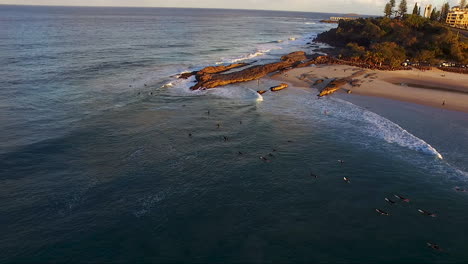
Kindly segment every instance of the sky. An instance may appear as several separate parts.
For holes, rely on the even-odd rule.
[[[279,10],[292,11],[320,12],[339,13],[353,13],[375,15],[382,15],[385,4],[389,0],[0,0],[0,4],[27,5],[48,5],[71,6],[126,6],[149,7],[184,7],[207,8],[253,9]],[[438,7],[442,5],[447,0],[407,0],[408,4],[408,11],[412,10],[415,2],[425,5],[430,3]],[[448,0],[451,6],[456,5],[459,0]],[[396,0],[398,6],[399,0]]]

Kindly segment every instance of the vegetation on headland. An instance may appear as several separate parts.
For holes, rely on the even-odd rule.
[[[347,21],[341,20],[336,28],[318,35],[316,41],[327,43],[338,48],[334,55],[340,58],[377,65],[387,64],[395,68],[407,59],[412,62],[433,64],[445,61],[451,61],[461,64],[468,64],[468,42],[462,35],[458,34],[440,22],[446,11],[437,13],[431,18],[424,18],[419,15],[420,8],[416,6],[412,9],[415,14],[406,14],[406,1],[402,0],[397,11],[394,11],[395,1],[391,0],[385,8],[385,16],[377,18],[363,18]]]

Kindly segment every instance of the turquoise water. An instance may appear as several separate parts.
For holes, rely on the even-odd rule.
[[[274,81],[265,80],[206,91],[190,92],[191,80],[179,81],[174,76],[184,71],[195,70],[207,65],[243,60],[270,61],[287,52],[300,49],[317,33],[333,26],[317,22],[331,14],[220,10],[2,7],[1,51],[0,82],[0,262],[293,262],[411,263],[466,262],[468,258],[466,231],[468,193],[456,192],[454,186],[466,187],[468,122],[464,113],[445,121],[439,114],[428,116],[424,112],[395,110],[382,113],[355,105],[336,97],[317,100],[313,90],[293,88],[261,97],[254,92],[259,86],[270,87]],[[395,200],[393,193],[412,199],[410,203],[386,204],[385,197]],[[438,243],[445,251],[438,252],[426,247],[427,242]],[[439,214],[436,218],[420,215],[416,209],[423,209]],[[376,214],[375,207],[390,212],[390,217]]]

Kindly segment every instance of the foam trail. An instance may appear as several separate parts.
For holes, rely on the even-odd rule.
[[[351,107],[346,107],[345,111],[339,110],[334,110],[336,114],[342,118],[358,121],[364,121],[366,125],[367,123],[365,132],[375,137],[384,139],[387,143],[394,143],[399,145],[416,151],[435,156],[440,159],[444,157],[432,146],[423,140],[415,136],[397,124],[377,114],[359,107],[349,102],[335,98],[331,99]]]
[[[235,63],[251,59],[257,57],[262,56],[271,51],[271,49],[265,49],[261,50],[257,50],[256,52],[243,56],[231,59],[228,59],[225,61],[216,62],[217,65],[227,63]]]

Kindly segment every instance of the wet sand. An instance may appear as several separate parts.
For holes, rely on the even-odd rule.
[[[354,94],[387,98],[457,111],[468,112],[468,75],[446,72],[436,69],[428,71],[415,70],[407,71],[384,71],[364,69],[365,73],[354,79],[358,79],[360,84],[358,86],[344,85],[338,93],[343,93],[349,91]],[[297,87],[323,89],[327,83],[336,78],[350,77],[354,73],[363,69],[351,66],[343,65],[320,65],[316,66],[295,69],[279,74],[274,75],[268,78],[289,83]],[[317,80],[324,80],[323,83],[314,85]]]

